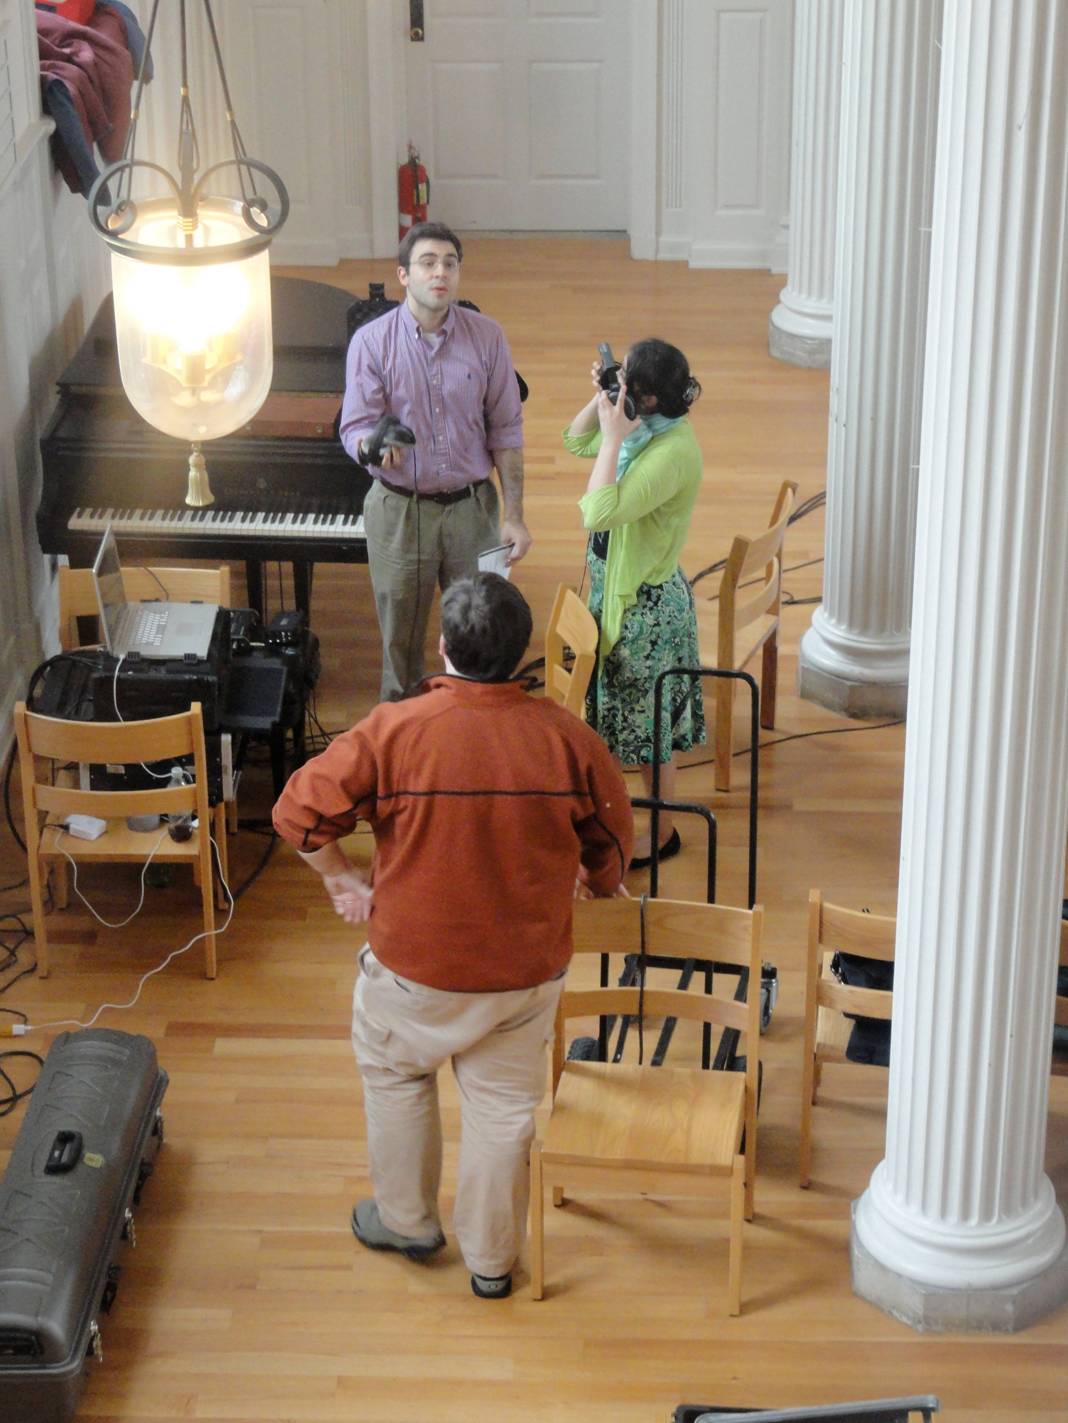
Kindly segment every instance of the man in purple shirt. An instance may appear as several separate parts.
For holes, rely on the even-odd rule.
[[[460,240],[443,224],[425,223],[413,227],[400,244],[398,278],[407,295],[399,307],[356,330],[350,343],[340,433],[347,452],[362,464],[362,446],[383,414],[391,414],[415,434],[415,447],[387,445],[363,507],[370,571],[383,646],[382,700],[397,700],[419,683],[424,673],[424,647],[434,588],[477,573],[478,554],[497,545],[511,545],[508,563],[518,562],[532,542],[523,520],[522,416],[518,387],[508,345],[501,327],[488,317],[455,305],[462,252]],[[490,476],[495,467],[501,483],[501,506]]]

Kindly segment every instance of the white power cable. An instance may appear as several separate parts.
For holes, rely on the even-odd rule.
[[[135,1006],[148,979],[162,972],[172,961],[208,935],[209,931],[202,931],[191,938],[181,947],[173,951],[158,965],[143,975],[132,998],[124,1003],[102,1003],[88,1021],[76,1020],[60,1020],[36,1024],[12,1024],[12,1036],[23,1036],[31,1032],[63,1027],[91,1028],[107,1009],[122,1011]],[[214,852],[220,880],[230,904],[225,923],[213,931],[217,935],[225,932],[232,920],[235,904],[235,900],[223,875],[218,847],[213,838],[210,843]]]
[[[140,895],[137,905],[125,919],[117,922],[108,921],[99,914],[78,888],[77,879],[78,868],[75,859],[62,846],[58,847],[73,869],[73,886],[74,892],[94,917],[105,927],[116,929],[124,927],[140,912],[144,902],[147,870],[168,832],[168,827],[165,827],[150,852],[142,868],[140,880]],[[52,824],[44,827],[64,834],[70,833],[63,824]]]

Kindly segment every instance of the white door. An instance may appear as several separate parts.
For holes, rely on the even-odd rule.
[[[424,42],[405,42],[409,138],[417,147],[431,178],[430,217],[462,230],[626,230],[628,212],[628,26],[631,6],[610,0],[424,0]]]

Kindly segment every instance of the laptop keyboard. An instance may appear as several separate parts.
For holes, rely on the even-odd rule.
[[[160,647],[169,616],[169,610],[160,611],[149,608],[139,612],[133,631],[133,643]]]

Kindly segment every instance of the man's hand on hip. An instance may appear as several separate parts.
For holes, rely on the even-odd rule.
[[[337,914],[350,924],[364,923],[369,917],[373,899],[373,888],[353,867],[341,873],[324,875],[323,883]]]
[[[337,842],[329,842],[315,851],[298,851],[302,859],[320,875],[336,912],[349,923],[363,923],[369,918],[373,895],[372,887],[355,868]]]

